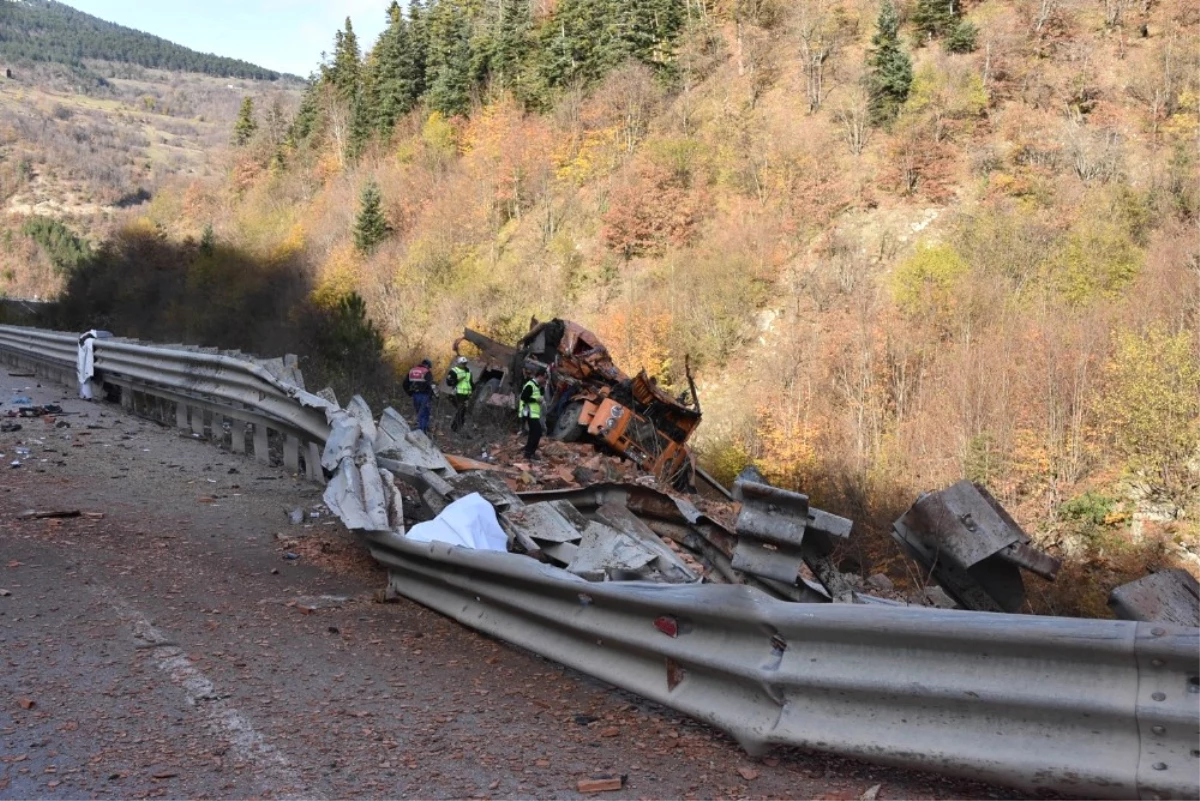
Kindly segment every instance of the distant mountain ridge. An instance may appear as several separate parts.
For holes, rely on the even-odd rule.
[[[198,52],[153,35],[103,20],[53,0],[0,0],[0,59],[20,59],[78,65],[86,58],[134,64],[149,68],[200,73],[222,77],[275,81],[288,76],[241,60]]]

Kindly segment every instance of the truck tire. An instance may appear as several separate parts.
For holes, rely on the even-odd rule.
[[[587,429],[578,422],[583,406],[582,402],[574,402],[567,405],[557,417],[550,432],[550,438],[556,440],[564,442],[575,442],[581,439]]]

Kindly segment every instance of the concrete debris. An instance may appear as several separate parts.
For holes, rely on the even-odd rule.
[[[423,432],[411,429],[401,415],[390,407],[385,409],[380,418],[377,432],[373,438],[375,453],[379,456],[391,459],[418,469],[430,470],[444,477],[453,475],[457,473],[440,451]]]
[[[1200,585],[1195,577],[1183,569],[1169,569],[1154,573],[1114,589],[1109,596],[1109,604],[1118,619],[1163,623],[1191,627],[1200,626]]]
[[[354,395],[344,409],[358,422],[365,437],[373,443],[377,441],[377,431],[373,415],[369,406],[360,395]]]
[[[979,611],[1018,612],[1024,603],[1025,593],[1021,570],[1028,570],[1052,581],[1060,565],[1058,560],[1033,548],[1030,539],[994,498],[982,487],[967,481],[961,481],[942,491],[923,495],[893,526],[893,537],[944,589],[963,608]]]

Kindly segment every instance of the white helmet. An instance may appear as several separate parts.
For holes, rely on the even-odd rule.
[[[466,366],[468,362],[467,358],[463,356],[459,356],[455,361],[456,364],[460,366]]]

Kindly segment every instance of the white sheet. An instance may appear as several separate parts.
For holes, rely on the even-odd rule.
[[[77,358],[77,376],[80,388],[80,399],[93,399],[93,389],[90,381],[94,374],[94,336],[88,336],[79,343]]]
[[[507,536],[498,523],[494,507],[477,493],[472,493],[452,503],[433,520],[415,525],[405,534],[409,539],[420,542],[438,541],[467,548],[506,552]]]

